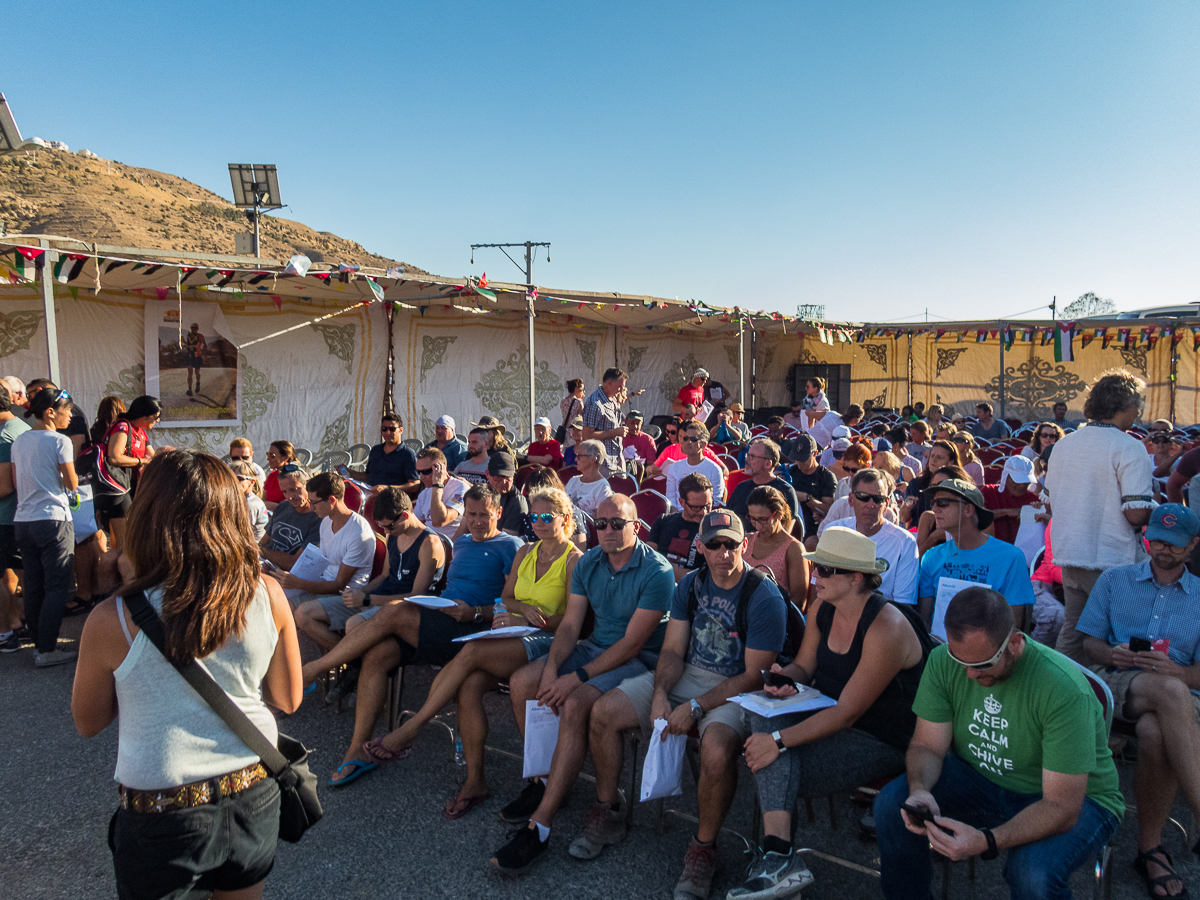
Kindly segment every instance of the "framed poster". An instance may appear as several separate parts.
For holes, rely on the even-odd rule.
[[[158,397],[163,406],[161,425],[176,427],[239,424],[240,357],[218,304],[189,301],[175,303],[148,301],[145,307],[145,385],[148,394]]]

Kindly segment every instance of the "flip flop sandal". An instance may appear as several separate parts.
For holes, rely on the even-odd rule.
[[[348,784],[365,774],[377,768],[377,764],[373,762],[362,761],[358,760],[350,760],[340,765],[335,771],[335,775],[341,774],[344,769],[349,766],[353,766],[357,767],[351,774],[343,778],[336,780],[331,776],[327,783],[331,787],[340,787]]]
[[[386,764],[405,759],[412,754],[412,746],[399,751],[393,751],[385,745],[378,739],[371,739],[363,744],[362,748],[365,754],[373,761],[379,764]]]
[[[443,819],[451,820],[460,819],[474,808],[490,799],[492,795],[489,791],[483,795],[467,798],[452,797],[445,805],[442,812]]]
[[[1189,897],[1186,885],[1173,868],[1173,861],[1170,855],[1161,845],[1143,853],[1139,852],[1133,862],[1133,868],[1143,880],[1148,896],[1155,900],[1164,900],[1167,896],[1173,900]],[[1166,891],[1166,885],[1172,881],[1177,881],[1184,885],[1182,891],[1178,894],[1173,895],[1156,893],[1154,887],[1162,887]],[[1167,870],[1166,874],[1151,879],[1149,873],[1148,863],[1152,863]],[[1167,860],[1164,865],[1163,859]]]

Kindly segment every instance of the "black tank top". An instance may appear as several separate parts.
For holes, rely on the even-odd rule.
[[[398,552],[397,540],[395,536],[389,536],[387,543],[390,570],[389,578],[374,592],[385,596],[411,592],[420,566],[419,553],[423,544],[430,538],[439,539],[431,530],[425,529],[402,554]],[[443,568],[437,568],[430,586],[436,585],[441,577]]]
[[[852,727],[865,732],[898,749],[906,749],[914,732],[916,717],[911,708],[925,666],[923,659],[915,665],[898,672],[876,700]],[[817,670],[812,684],[825,695],[838,699],[859,665],[865,634],[888,600],[876,591],[868,600],[859,619],[852,644],[845,654],[836,653],[829,648],[828,637],[835,609],[831,604],[823,604],[816,618],[820,639],[817,654]]]

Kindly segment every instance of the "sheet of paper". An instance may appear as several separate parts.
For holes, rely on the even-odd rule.
[[[935,601],[932,634],[945,641],[946,637],[944,622],[946,609],[950,601],[961,591],[971,587],[980,587],[991,588],[991,584],[973,582],[962,579],[951,578],[943,576],[939,580]]]
[[[766,718],[772,718],[780,715],[817,710],[836,705],[836,700],[823,694],[814,688],[800,685],[797,694],[781,703],[772,699],[768,699],[764,692],[758,692],[742,694],[727,699],[749,711],[754,712]]]
[[[290,570],[292,574],[299,578],[311,581],[324,581],[326,572],[331,563],[323,555],[318,547],[312,544],[307,544],[295,562]],[[295,599],[301,592],[300,588],[285,590],[285,595],[290,599]]]
[[[560,721],[558,716],[547,706],[539,706],[536,700],[527,700],[524,751],[523,778],[541,777],[549,774],[553,754],[556,747]]]
[[[446,598],[431,596],[412,596],[407,598],[405,602],[424,607],[433,609],[448,608],[457,605],[454,601]]]
[[[463,642],[477,640],[512,638],[517,638],[535,633],[541,629],[534,626],[528,626],[516,625],[482,631],[452,639],[452,642]]]

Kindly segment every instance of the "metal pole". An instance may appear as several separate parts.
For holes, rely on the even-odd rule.
[[[738,355],[739,377],[739,402],[747,398],[746,389],[745,367],[744,352],[744,319],[739,318],[738,326]]]
[[[1000,354],[999,389],[1000,415],[1001,420],[1005,419],[1006,409],[1005,360],[1005,330],[1002,322],[999,334]]]
[[[62,385],[56,324],[56,316],[54,304],[54,279],[53,266],[58,257],[57,253],[50,249],[50,242],[42,238],[39,242],[44,249],[42,272],[42,287],[47,348],[49,378],[56,385]]]
[[[1169,417],[1174,424],[1176,415],[1177,387],[1177,377],[1179,356],[1177,352],[1178,345],[1175,339],[1175,332],[1180,327],[1180,323],[1176,321],[1172,334],[1171,342],[1169,346],[1170,360],[1169,393]]]
[[[261,258],[260,247],[260,218],[261,214],[257,202],[254,209],[254,221],[253,244],[254,258]]]
[[[757,359],[756,355],[758,334],[757,330],[751,329],[751,352],[750,375],[749,389],[750,393],[750,400],[749,409],[757,410],[757,373],[756,369]]]
[[[529,440],[532,441],[534,436],[534,423],[536,418],[535,393],[535,330],[534,321],[535,313],[532,295],[533,286],[532,277],[532,242],[526,241],[525,247],[527,316],[528,321],[529,365]]]

